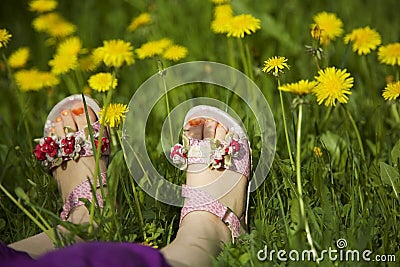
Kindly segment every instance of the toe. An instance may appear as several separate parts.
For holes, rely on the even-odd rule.
[[[60,115],[58,118],[57,116],[54,126],[54,134],[58,136],[64,136],[65,134],[63,124],[62,118]]]
[[[191,120],[185,125],[184,130],[184,132],[185,136],[190,138],[197,139],[202,139],[203,137],[203,128],[205,120],[202,118],[196,118]]]
[[[204,139],[209,138],[215,138],[215,132],[218,124],[217,121],[216,121],[212,119],[207,119],[204,124],[203,133],[203,137]]]
[[[67,131],[75,131],[77,130],[75,121],[74,120],[72,116],[72,114],[70,110],[65,110],[61,112],[61,116],[63,124],[64,129],[68,128]]]
[[[71,107],[72,116],[75,121],[77,128],[77,130],[80,130],[85,128],[88,124],[84,107],[83,103],[78,103]],[[88,107],[88,112],[90,123],[94,123],[97,119],[97,118],[93,110]]]
[[[226,130],[222,124],[218,123],[215,131],[215,138],[221,141],[225,140],[226,134]]]

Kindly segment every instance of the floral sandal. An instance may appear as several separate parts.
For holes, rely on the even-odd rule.
[[[63,128],[66,132],[65,137],[56,136],[54,133],[55,122],[63,110],[70,109],[73,105],[82,101],[82,95],[73,95],[64,99],[54,106],[47,117],[44,129],[44,137],[34,141],[38,142],[33,152],[37,160],[41,162],[44,167],[50,171],[54,168],[60,166],[63,162],[71,160],[77,160],[81,157],[88,157],[93,156],[92,141],[91,143],[88,127],[84,129],[75,132],[67,127]],[[79,206],[84,205],[84,203],[78,199],[82,198],[91,201],[93,196],[92,190],[93,182],[93,177],[84,181],[74,188],[67,198],[64,204],[60,215],[63,220],[67,220],[72,209]],[[98,120],[91,124],[93,130],[94,142],[97,150],[99,140],[101,139],[101,152],[103,156],[108,156],[110,152],[108,133],[106,128],[102,138],[100,136],[100,123]],[[85,95],[85,100],[88,108],[91,108],[98,118],[100,108],[96,102],[91,98]],[[104,171],[101,175],[101,182],[97,180],[96,188],[100,188],[100,182],[104,187],[106,184],[106,174]],[[96,193],[98,207],[103,207],[103,203],[101,193]]]
[[[242,127],[230,115],[215,107],[201,105],[193,108],[188,112],[184,121],[184,126],[192,119],[200,117],[213,119],[225,127],[228,133],[224,141],[220,141],[216,139],[205,139],[201,140],[197,139],[189,138],[183,135],[183,144],[177,144],[171,148],[170,156],[173,162],[181,169],[185,169],[191,164],[204,164],[212,169],[222,169],[234,171],[247,177],[249,182],[251,178],[250,172],[251,168],[251,153],[248,138]],[[207,211],[219,217],[231,231],[233,241],[242,234],[243,230],[241,226],[241,221],[247,228],[247,218],[249,190],[249,185],[247,191],[247,199],[244,204],[244,213],[240,219],[230,208],[225,206],[217,199],[206,192],[183,184],[182,189],[182,196],[186,198],[185,203],[181,211],[180,223],[188,213],[195,211]]]

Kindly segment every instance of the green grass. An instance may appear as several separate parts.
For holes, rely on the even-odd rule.
[[[399,202],[400,174],[399,124],[392,110],[398,110],[397,101],[385,102],[381,96],[387,74],[394,75],[398,80],[398,68],[381,65],[377,60],[376,51],[365,57],[358,56],[345,45],[341,37],[326,50],[328,65],[346,69],[356,79],[348,103],[331,109],[317,105],[314,96],[307,96],[303,109],[300,158],[296,158],[296,131],[298,124],[298,109],[292,104],[296,97],[283,93],[292,157],[302,162],[300,166],[305,217],[301,217],[295,170],[291,168],[285,137],[276,79],[260,71],[263,61],[275,55],[285,56],[291,68],[282,78],[282,83],[314,78],[316,71],[312,57],[305,52],[304,45],[311,45],[310,28],[313,15],[321,11],[334,12],[343,21],[345,33],[349,33],[352,29],[369,25],[381,34],[383,44],[399,42],[400,20],[397,0],[346,1],[233,1],[232,3],[236,14],[249,13],[261,20],[261,29],[243,40],[251,50],[254,79],[268,101],[275,119],[277,134],[276,156],[267,179],[251,196],[250,211],[250,233],[244,236],[234,245],[228,244],[215,262],[216,266],[314,266],[309,262],[298,263],[280,262],[259,262],[256,253],[266,245],[269,249],[296,250],[311,249],[306,237],[305,225],[309,226],[313,245],[318,252],[330,247],[335,248],[336,239],[345,238],[348,243],[347,249],[371,250],[374,254],[395,254],[398,263],[400,259]],[[167,37],[189,49],[188,56],[182,61],[206,60],[235,65],[244,72],[236,40],[230,43],[225,36],[213,34],[210,29],[213,5],[208,1],[132,1],[99,1],[87,0],[83,1],[65,1],[59,4],[59,12],[77,26],[77,34],[83,41],[84,47],[93,48],[102,45],[103,40],[118,38],[131,42],[136,48],[146,41]],[[71,92],[64,82],[52,89],[35,92],[21,92],[14,84],[2,58],[0,64],[0,183],[31,213],[34,207],[52,225],[59,223],[58,211],[62,204],[54,181],[32,157],[33,139],[41,136],[45,119],[52,106]],[[113,146],[109,170],[110,192],[104,211],[96,210],[95,219],[100,226],[98,232],[85,235],[87,240],[110,240],[143,242],[161,247],[172,241],[178,227],[179,208],[163,204],[146,195],[131,178],[123,157],[121,146]],[[48,70],[47,63],[55,50],[45,45],[46,36],[33,30],[30,24],[35,15],[28,11],[26,1],[3,0],[0,6],[0,28],[6,28],[14,35],[7,47],[0,48],[0,53],[6,57],[19,46],[30,46],[32,57],[29,64],[43,70]],[[184,174],[169,165],[162,152],[159,133],[166,114],[165,102],[161,100],[155,107],[146,126],[146,143],[151,159],[165,178],[178,184],[184,182]],[[31,236],[41,230],[0,190],[0,240],[9,243]],[[132,95],[143,82],[158,71],[156,59],[138,60],[131,66],[122,68],[118,74],[118,86],[112,97],[113,101],[128,104]],[[192,85],[185,90],[174,89],[169,95],[171,109],[191,97],[208,96],[226,102],[228,92],[212,86]],[[154,23],[135,33],[127,33],[126,28],[131,18],[144,11],[151,12]],[[228,103],[242,118],[247,129],[257,129],[257,123],[243,109],[243,103],[233,96]],[[319,266],[396,266],[396,263],[332,262],[326,259]],[[255,132],[249,130],[255,162],[258,160],[261,142]],[[15,188],[21,188],[29,198],[28,204],[15,194]],[[65,225],[75,234],[84,235],[86,229],[71,225]],[[321,147],[323,157],[316,157],[313,147]],[[348,115],[351,115],[360,134],[360,141]],[[76,81],[74,72],[63,77]],[[102,100],[101,94],[93,93],[94,98]],[[359,141],[366,155],[363,159]],[[233,62],[229,58],[229,52],[233,53]],[[118,202],[118,212],[113,211]]]

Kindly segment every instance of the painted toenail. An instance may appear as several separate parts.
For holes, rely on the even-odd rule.
[[[192,126],[196,126],[200,125],[203,121],[203,119],[193,119],[189,121],[189,125]]]
[[[206,122],[210,122],[215,121],[213,119],[209,118],[208,119],[207,117]]]
[[[77,116],[84,114],[84,109],[85,108],[82,107],[78,108],[72,109],[72,113]]]
[[[66,116],[70,113],[69,112],[68,110],[64,110],[64,112],[63,110],[61,114],[64,116]]]
[[[56,120],[56,122],[59,122],[63,119],[61,117],[57,117]]]

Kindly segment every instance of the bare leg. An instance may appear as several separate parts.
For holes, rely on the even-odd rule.
[[[93,173],[95,165],[95,161],[93,157],[82,157],[77,161],[70,160],[64,163],[61,167],[56,167],[53,171],[53,175],[57,181],[60,193],[64,202],[73,189],[82,182],[88,179],[88,177],[93,177]],[[53,242],[44,232],[38,234],[11,244],[8,246],[16,250],[25,251],[33,257],[36,258],[47,252],[55,249]],[[83,129],[87,126],[86,116],[83,110],[83,104],[75,104],[71,109],[63,111],[57,121],[55,128],[55,134],[59,136],[65,136],[64,127],[69,127],[75,131]],[[71,210],[68,221],[77,224],[89,223],[89,212],[85,206],[79,206]],[[92,123],[96,121],[96,117],[92,110],[89,110],[89,118]],[[101,160],[100,165],[100,171],[106,171],[106,164],[104,160]],[[66,233],[66,230],[59,226],[58,227],[58,231],[62,233]],[[80,242],[80,239],[76,237],[76,241]]]
[[[212,257],[216,256],[220,253],[222,243],[231,242],[231,233],[227,226],[215,215],[206,211],[194,211],[185,216],[177,233],[176,237],[172,243],[161,250],[168,262],[173,266],[210,266]],[[223,176],[221,171],[206,168],[203,172],[192,173],[191,170],[204,167],[205,166],[190,165],[187,174],[187,185],[194,187],[201,186],[212,182],[218,179],[234,179],[237,183],[229,192],[219,199],[225,206],[230,207],[233,212],[240,217],[243,212],[243,206],[247,184],[247,178],[235,172],[227,170]],[[216,138],[222,140],[225,138],[226,130],[213,120],[197,120],[188,122],[190,123],[184,127],[189,130],[185,133],[188,137],[192,137],[197,139],[208,138]],[[218,194],[218,187],[212,192]]]

